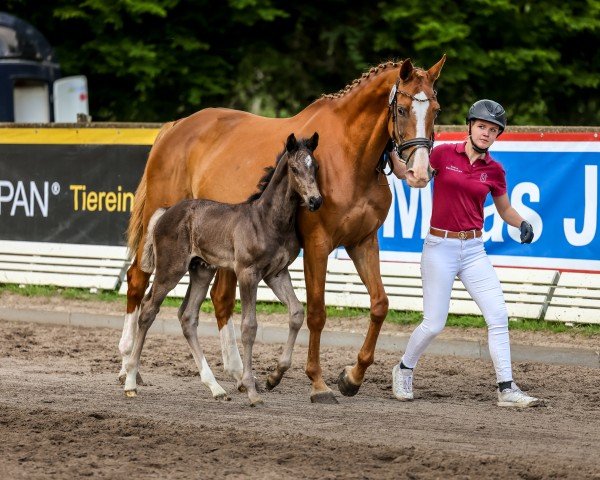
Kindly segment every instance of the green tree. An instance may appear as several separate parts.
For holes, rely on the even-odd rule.
[[[70,0],[39,2],[31,0],[7,0],[6,10],[35,25],[56,49],[64,75],[85,74],[89,81],[91,113],[96,120],[129,121],[163,121],[184,116],[207,106],[225,106],[273,116],[292,115],[323,93],[337,91],[369,67],[387,59],[411,58],[418,66],[429,67],[445,53],[449,56],[437,86],[442,107],[441,123],[463,123],[468,106],[476,99],[487,97],[500,101],[508,110],[510,124],[600,125],[600,52],[600,0],[583,0],[534,2],[530,0],[476,0],[449,2],[442,0],[383,0],[377,3],[334,0],[284,2],[275,0],[230,0],[218,3],[205,0]]]

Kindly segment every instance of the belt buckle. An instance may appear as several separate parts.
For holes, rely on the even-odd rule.
[[[462,240],[466,240],[467,238],[467,232],[465,231],[462,231],[458,232],[458,238]]]

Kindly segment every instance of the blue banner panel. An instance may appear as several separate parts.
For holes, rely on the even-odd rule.
[[[504,165],[507,175],[508,193],[512,206],[534,226],[535,240],[529,245],[520,244],[518,229],[506,225],[499,216],[489,194],[485,206],[484,238],[487,251],[496,265],[600,271],[600,235],[598,231],[598,192],[600,157],[600,144],[593,142],[528,142],[508,141],[495,144],[492,156]],[[393,199],[389,214],[379,233],[382,260],[419,261],[423,240],[429,227],[432,188],[435,188],[435,180],[424,189],[410,189],[404,181],[391,176],[390,183]]]

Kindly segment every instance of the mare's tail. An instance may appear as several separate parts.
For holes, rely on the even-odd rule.
[[[130,259],[134,259],[139,246],[142,241],[144,228],[143,221],[143,217],[146,200],[147,183],[146,176],[145,170],[135,194],[132,211],[130,217],[127,232],[127,237],[128,255]],[[156,145],[163,136],[176,122],[167,122],[158,133],[153,145]]]
[[[143,271],[147,273],[152,273],[154,270],[156,262],[155,257],[155,250],[154,231],[158,221],[166,211],[166,208],[158,208],[152,216],[149,222],[141,260],[141,264],[140,266]]]

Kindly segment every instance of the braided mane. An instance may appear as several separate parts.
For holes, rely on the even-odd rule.
[[[360,84],[364,80],[366,80],[372,76],[376,75],[380,72],[388,68],[388,67],[395,68],[402,64],[402,61],[394,61],[390,60],[375,67],[372,67],[367,71],[362,74],[361,77],[354,80],[349,84],[342,89],[335,93],[327,94],[322,94],[320,98],[325,98],[336,99],[342,97]]]

